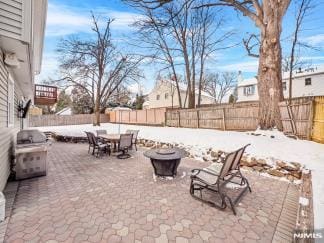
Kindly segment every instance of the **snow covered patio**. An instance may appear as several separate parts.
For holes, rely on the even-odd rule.
[[[288,182],[262,176],[253,172],[243,171],[252,186],[252,193],[247,193],[241,202],[237,207],[238,215],[234,216],[230,209],[222,211],[193,199],[189,193],[189,176],[191,169],[204,167],[210,163],[186,158],[181,161],[178,171],[178,176],[172,180],[153,179],[153,170],[148,159],[143,156],[143,148],[137,152],[132,151],[132,159],[119,160],[114,156],[105,156],[98,159],[87,153],[87,144],[54,142],[49,152],[49,171],[47,176],[20,181],[5,236],[5,242],[45,242],[49,240],[53,242],[185,242],[273,242],[290,242],[295,225],[298,202],[298,186]],[[141,129],[143,137],[146,129]]]
[[[124,132],[128,129],[136,129],[140,130],[139,137],[167,143],[179,144],[186,148],[192,154],[194,154],[196,159],[203,160],[203,155],[209,148],[230,152],[246,144],[251,143],[246,152],[249,157],[254,157],[260,159],[265,159],[268,164],[274,165],[276,160],[281,160],[287,162],[299,162],[312,172],[313,199],[314,205],[314,222],[315,228],[324,228],[324,218],[320,216],[324,210],[324,181],[323,177],[324,173],[324,144],[303,140],[297,140],[289,138],[279,132],[275,131],[234,132],[205,129],[194,129],[184,128],[162,127],[122,125],[107,123],[103,123],[100,128],[94,127],[90,124],[84,125],[42,127],[36,128],[45,131],[51,131],[64,136],[85,136],[84,131],[94,131],[100,129],[105,129],[109,132],[113,133]]]

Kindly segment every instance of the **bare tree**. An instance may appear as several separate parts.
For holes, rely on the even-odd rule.
[[[185,0],[175,1],[169,4],[160,6],[161,7],[157,10],[144,2],[130,0],[126,1],[138,5],[146,17],[142,19],[135,24],[138,28],[139,35],[141,42],[141,46],[152,52],[151,56],[154,60],[163,64],[162,70],[165,70],[173,75],[178,94],[180,107],[183,107],[184,103],[181,99],[179,83],[179,78],[176,72],[183,68],[185,75],[185,81],[187,85],[188,107],[193,108],[196,104],[200,105],[202,84],[206,62],[214,52],[227,47],[224,43],[232,34],[231,30],[228,32],[220,31],[224,21],[221,17],[216,19],[215,12],[208,8],[191,8],[191,3]],[[198,101],[196,101],[196,92],[198,89]],[[142,46],[144,42],[147,46]]]
[[[290,4],[291,0],[215,0],[215,1],[203,4],[202,4],[197,8],[205,7],[220,6],[231,7],[240,12],[251,19],[260,30],[259,64],[258,71],[258,87],[260,108],[259,111],[259,124],[262,129],[271,128],[275,126],[281,129],[280,113],[278,103],[283,100],[281,62],[282,64],[282,53],[280,39],[282,28],[282,24],[283,18]],[[168,5],[170,1],[156,0],[146,0],[150,2],[151,6],[158,3],[155,7],[159,7],[164,5]],[[186,5],[192,2],[196,0],[186,0]],[[145,0],[135,0],[138,2],[144,2]]]
[[[288,65],[289,73],[289,83],[288,87],[289,91],[289,98],[288,96],[289,103],[291,103],[292,95],[292,81],[293,71],[297,66],[301,64],[298,55],[296,55],[296,48],[298,48],[298,46],[304,46],[309,47],[299,41],[299,36],[302,29],[302,25],[304,20],[307,16],[308,12],[310,11],[312,7],[311,4],[312,0],[299,0],[301,1],[296,2],[298,6],[297,12],[296,14],[295,27],[292,38],[292,41],[290,53]]]
[[[222,73],[213,73],[207,74],[205,78],[204,89],[206,92],[214,98],[216,104],[222,103],[224,98],[232,93],[236,85],[236,83],[237,77],[235,73],[231,72],[226,72]]]
[[[114,20],[108,19],[104,28],[99,27],[98,20],[92,13],[93,26],[92,30],[93,34],[92,38],[86,39],[81,39],[77,37],[73,37],[63,40],[60,44],[58,50],[62,57],[60,66],[62,77],[60,81],[64,82],[69,85],[78,87],[82,89],[92,98],[94,107],[95,117],[94,125],[100,125],[100,112],[102,108],[106,106],[110,98],[117,93],[120,86],[130,81],[138,79],[141,76],[138,68],[139,64],[142,59],[130,54],[123,54],[119,52],[112,42],[110,25]]]

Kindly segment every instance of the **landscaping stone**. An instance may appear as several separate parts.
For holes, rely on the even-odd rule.
[[[268,171],[268,174],[279,177],[283,177],[286,175],[284,173],[276,169],[272,169]]]

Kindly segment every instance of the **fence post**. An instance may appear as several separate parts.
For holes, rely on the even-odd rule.
[[[147,109],[145,110],[146,112],[146,117],[145,124],[149,123],[147,121]]]
[[[200,126],[199,115],[199,110],[197,108],[197,128],[201,127]]]
[[[222,109],[222,113],[223,127],[224,132],[226,129],[226,123],[225,112],[225,108]]]
[[[314,107],[316,103],[315,102],[314,98],[313,98],[310,103],[310,114],[309,118],[308,131],[307,138],[308,140],[312,140],[313,125],[314,117]]]
[[[156,125],[156,109],[154,107],[154,122]]]
[[[178,109],[178,127],[181,127],[181,120],[180,115],[180,111]]]
[[[138,124],[137,119],[138,121],[137,114],[137,110],[135,110],[135,124]]]

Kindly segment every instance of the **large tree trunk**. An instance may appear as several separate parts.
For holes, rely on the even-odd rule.
[[[94,112],[95,117],[93,125],[96,126],[100,126],[100,96],[98,93],[96,99],[95,103],[95,107]]]
[[[280,37],[281,31],[281,20],[276,17],[276,10],[272,9],[270,14],[269,12],[267,16],[267,24],[261,30],[261,39],[258,74],[258,89],[260,106],[259,113],[259,122],[261,129],[268,129],[275,126],[280,129],[282,128],[278,103],[283,100],[282,80],[281,65],[282,60],[281,53]]]

